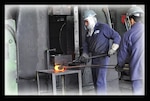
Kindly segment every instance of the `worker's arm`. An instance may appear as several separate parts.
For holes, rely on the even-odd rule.
[[[89,53],[88,48],[88,44],[86,38],[87,36],[85,34],[85,38],[82,45],[83,49],[83,52],[81,53],[85,53],[88,54]]]
[[[88,48],[88,44],[86,39],[87,35],[85,35],[85,38],[82,45],[83,47],[83,51],[80,57],[79,56],[79,61],[82,62],[86,63],[87,62],[89,61],[88,57],[89,58],[88,52],[89,54]]]
[[[125,35],[127,34],[124,34],[121,41],[118,51],[117,56],[118,65],[121,67],[123,67],[125,64],[129,55],[128,50],[129,52],[128,48],[128,44],[129,40],[126,40],[125,36],[126,37]]]
[[[104,28],[106,32],[104,34],[108,39],[112,39],[113,41],[113,42],[112,46],[109,47],[111,47],[109,51],[108,50],[108,54],[109,56],[114,54],[117,50],[119,47],[119,43],[120,45],[121,38],[118,32],[106,25],[105,26]]]
[[[119,45],[121,41],[121,37],[118,32],[114,30],[114,29],[109,27],[108,25],[104,25],[103,27],[105,31],[104,34],[108,39],[112,39],[114,44],[118,44]]]

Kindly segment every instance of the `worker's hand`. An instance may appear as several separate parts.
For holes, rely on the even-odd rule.
[[[121,67],[117,64],[115,67],[115,70],[118,72],[122,72],[123,71],[123,67]]]
[[[114,55],[116,51],[119,47],[119,45],[115,43],[113,43],[111,48],[108,52],[108,54],[109,56]]]
[[[112,49],[111,48],[108,52],[109,57],[110,56],[115,54],[116,50]]]
[[[80,61],[85,63],[89,62],[89,55],[85,53],[83,53],[80,57],[79,59]]]

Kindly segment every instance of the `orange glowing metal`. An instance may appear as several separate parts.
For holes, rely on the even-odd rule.
[[[55,65],[54,70],[56,72],[62,72],[66,70],[65,66],[57,65]]]

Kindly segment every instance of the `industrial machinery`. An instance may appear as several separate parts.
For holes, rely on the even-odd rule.
[[[15,41],[16,27],[15,20],[11,19],[7,20],[5,20],[5,50],[6,48],[5,55],[5,85],[6,83],[5,88],[5,94],[12,95],[14,95],[18,94],[18,88],[17,88],[18,86],[16,81],[17,73],[17,65],[16,56],[17,58],[16,53],[16,39]]]

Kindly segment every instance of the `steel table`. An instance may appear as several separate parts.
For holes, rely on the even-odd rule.
[[[54,72],[54,70],[38,70],[36,71],[37,75],[37,82],[38,90],[38,94],[40,94],[40,86],[39,73],[43,73],[47,74],[52,75],[52,81],[53,95],[57,95],[56,80],[56,76],[60,75],[62,78],[62,82],[63,80],[62,84],[62,88],[65,88],[64,87],[65,83],[64,85],[64,75],[72,74],[76,74],[74,73],[78,74],[78,82],[79,86],[78,84],[79,88],[79,95],[82,95],[82,81],[81,70],[66,70],[62,72]],[[64,89],[63,89],[63,93],[64,93]]]

